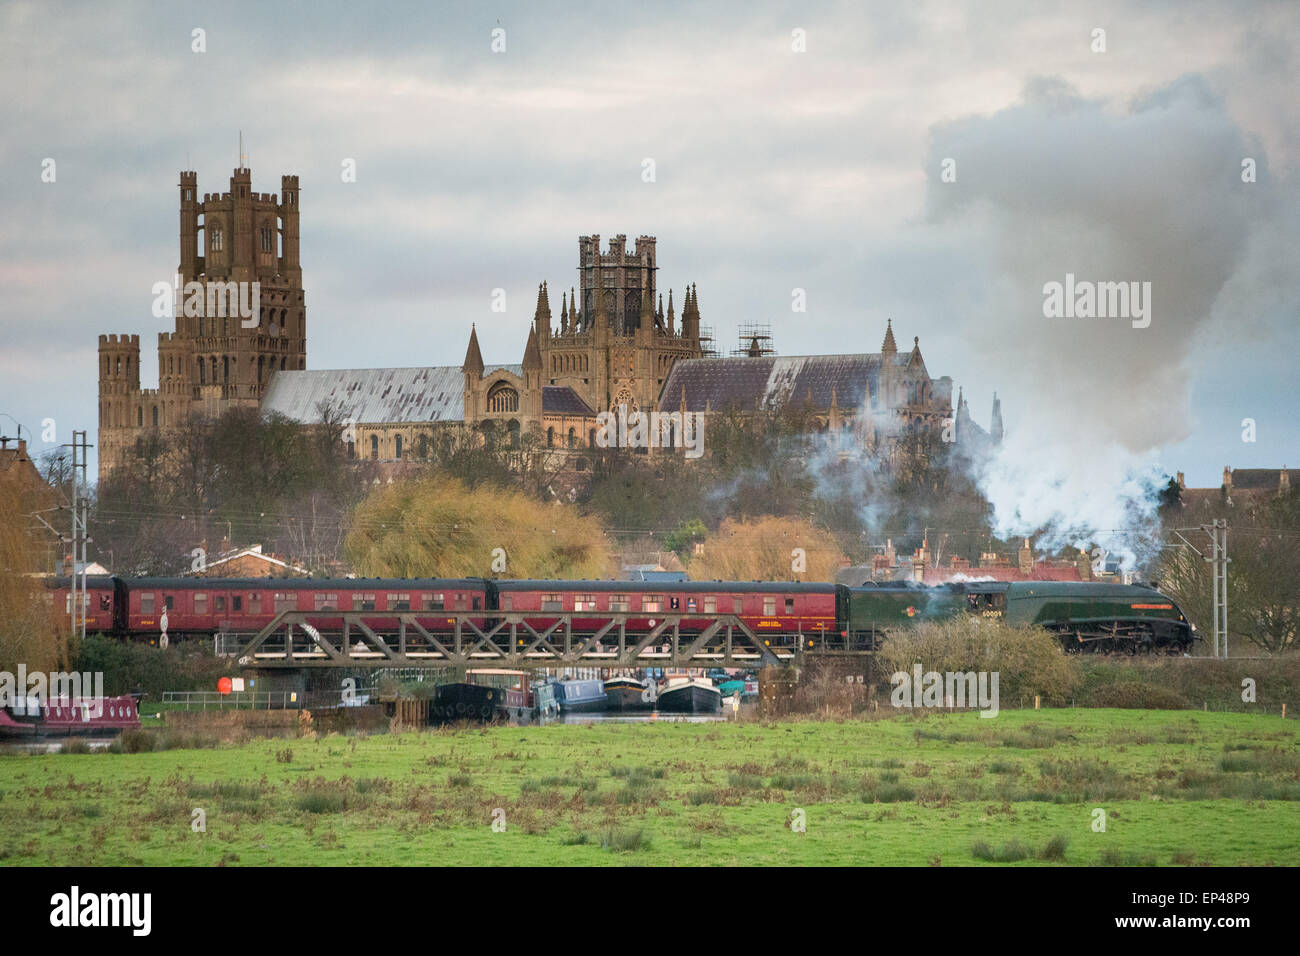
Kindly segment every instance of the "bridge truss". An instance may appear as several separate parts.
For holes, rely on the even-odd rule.
[[[236,654],[240,666],[256,668],[476,667],[547,668],[590,666],[613,668],[683,666],[765,667],[793,664],[806,653],[864,656],[865,652],[849,650],[836,632],[794,633],[753,629],[735,615],[670,614],[654,620],[653,627],[628,630],[629,619],[646,620],[645,612],[477,612],[283,612],[257,634],[239,645]]]

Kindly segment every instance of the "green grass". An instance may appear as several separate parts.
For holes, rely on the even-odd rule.
[[[319,739],[267,740],[216,748],[0,755],[0,864],[371,865],[698,865],[1300,865],[1300,725],[1274,717],[1220,712],[1073,710],[1004,711],[993,721],[970,714],[912,714],[879,720],[511,727]],[[1094,832],[1095,809],[1105,810],[1106,832]],[[206,833],[191,829],[199,808],[206,816]]]

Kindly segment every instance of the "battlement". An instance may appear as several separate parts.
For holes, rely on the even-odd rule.
[[[179,185],[183,186],[188,185],[192,186],[197,184],[197,174],[195,171],[183,170],[180,173],[180,180]]]
[[[139,334],[133,334],[129,335],[125,334],[101,334],[99,337],[99,345],[102,350],[106,346],[112,346],[118,349],[133,349],[138,351],[139,347]]]

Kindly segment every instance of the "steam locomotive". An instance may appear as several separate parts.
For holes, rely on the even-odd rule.
[[[439,612],[466,612],[479,628],[494,620],[492,612],[518,613],[539,632],[561,614],[570,614],[575,629],[600,627],[603,612],[627,612],[627,634],[647,633],[668,615],[680,620],[681,634],[701,633],[718,615],[733,615],[770,645],[821,650],[872,651],[891,630],[968,615],[1042,627],[1055,634],[1068,652],[1184,653],[1193,645],[1195,630],[1172,599],[1149,586],[1088,582],[967,582],[925,587],[896,581],[852,586],[824,583],[756,582],[656,582],[462,579],[140,578],[89,576],[86,582],[86,631],[157,643],[164,632],[172,638],[210,636],[219,632],[256,633],[285,611],[308,612],[327,622],[332,612],[366,612],[368,625],[382,632],[396,629],[400,620],[383,613],[410,614],[428,631],[446,633],[452,621]],[[68,577],[48,579],[54,613],[71,616],[81,597]]]

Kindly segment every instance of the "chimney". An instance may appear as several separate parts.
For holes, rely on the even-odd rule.
[[[1184,472],[1178,471],[1176,477],[1177,485],[1181,491],[1186,489]]]
[[[1232,478],[1230,465],[1224,467],[1222,485],[1230,492],[1232,488]]]
[[[1092,566],[1091,561],[1085,549],[1079,549],[1078,555],[1076,559],[1076,564],[1082,581],[1089,581],[1092,579]]]
[[[1289,475],[1286,466],[1283,464],[1279,478],[1279,495],[1285,495],[1289,493],[1290,489],[1290,484]]]
[[[1023,546],[1019,551],[1019,570],[1021,574],[1027,577],[1032,577],[1034,565],[1034,555],[1028,539],[1025,537]]]

